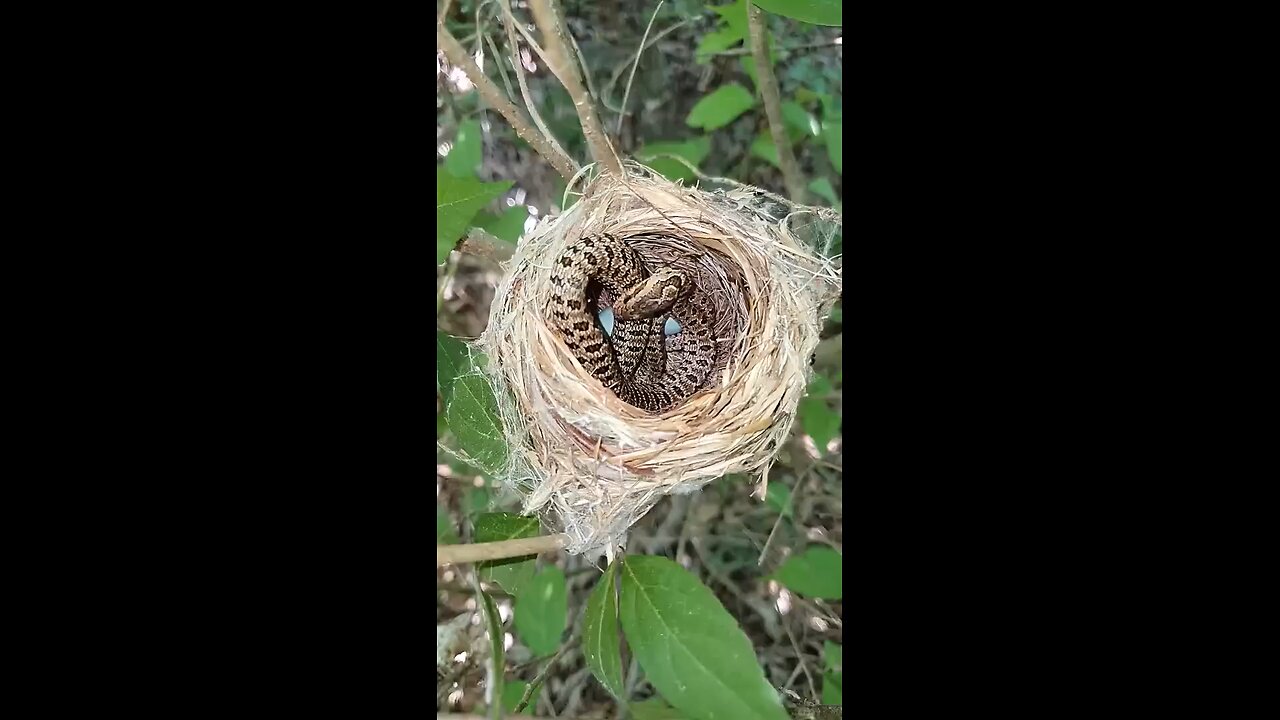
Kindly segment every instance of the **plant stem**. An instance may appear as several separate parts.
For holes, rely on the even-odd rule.
[[[564,534],[549,535],[495,542],[458,545],[437,545],[437,567],[452,563],[463,563],[510,558],[559,550],[567,546],[569,538]]]
[[[748,2],[748,21],[752,53],[755,61],[759,89],[763,100],[772,137],[778,153],[779,163],[788,195],[793,202],[805,203],[805,186],[787,135],[782,116],[780,96],[776,78],[767,53],[763,13],[755,4]]]

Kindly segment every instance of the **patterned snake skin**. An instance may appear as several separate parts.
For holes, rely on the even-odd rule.
[[[629,245],[611,234],[584,237],[570,246],[553,262],[551,281],[553,290],[548,320],[583,367],[623,401],[650,412],[664,412],[690,396],[706,384],[716,356],[716,339],[712,327],[713,311],[709,300],[684,272],[667,269],[651,274],[641,256]],[[612,339],[606,336],[596,316],[601,287],[613,295],[614,329]],[[667,314],[674,315],[681,326],[681,333],[666,339],[663,330]]]

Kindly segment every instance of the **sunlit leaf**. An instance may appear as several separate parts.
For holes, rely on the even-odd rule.
[[[623,564],[620,615],[626,638],[649,681],[671,705],[693,718],[736,720],[789,720],[777,694],[766,678],[749,639],[712,592],[693,575],[668,558],[653,556],[629,556]]]
[[[594,676],[614,697],[626,701],[618,632],[617,603],[614,590],[618,561],[614,561],[588,597],[582,643],[587,664]]]
[[[807,23],[828,26],[842,26],[842,0],[751,0],[763,10]]]
[[[686,119],[688,126],[713,130],[727,125],[755,104],[755,100],[751,93],[738,83],[729,83],[720,87],[697,102]]]
[[[484,513],[477,518],[475,524],[475,543],[497,542],[539,535],[540,525],[536,518],[524,517],[510,513]],[[498,583],[505,591],[517,596],[521,588],[533,577],[535,555],[528,555],[514,558],[479,562],[477,566],[482,580]]]
[[[480,123],[476,120],[465,120],[460,123],[455,141],[451,150],[445,160],[445,167],[453,175],[457,177],[470,177],[475,175],[482,161],[482,144]]]
[[[548,656],[555,652],[558,647],[567,622],[566,580],[563,571],[555,566],[548,566],[533,577],[524,587],[520,594],[515,615],[515,625],[524,644],[537,656]]]
[[[781,109],[784,120],[788,127],[809,136],[818,136],[821,129],[817,119],[799,104],[791,101],[786,101],[781,104]]]
[[[456,177],[438,166],[436,183],[437,189],[437,264],[443,263],[457,242],[471,225],[476,213],[491,201],[511,187],[512,181],[485,183],[469,177]]]
[[[804,551],[788,558],[771,577],[795,593],[807,597],[837,600],[842,598],[842,557],[828,546],[812,546]]]
[[[692,179],[695,175],[689,168],[680,162],[662,155],[672,155],[682,158],[695,167],[699,165],[710,152],[711,144],[710,137],[701,136],[690,140],[647,143],[636,154],[637,158],[672,181]]]
[[[485,230],[496,237],[512,244],[516,244],[524,230],[525,223],[529,215],[527,208],[523,205],[517,205],[508,209],[499,217],[483,211],[478,214],[475,220],[475,225]]]

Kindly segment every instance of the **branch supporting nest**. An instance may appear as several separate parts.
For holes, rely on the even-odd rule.
[[[793,202],[805,203],[805,186],[783,122],[779,89],[766,48],[766,30],[764,26],[763,13],[755,4],[748,2],[748,21],[751,47],[756,69],[759,88],[764,104],[772,138],[776,147],[780,166],[788,194]]]
[[[566,181],[571,180],[580,168],[575,161],[538,132],[530,123],[528,119],[479,68],[471,57],[454,36],[445,27],[441,20],[437,25],[437,38],[438,46],[453,65],[461,68],[486,102],[498,111],[518,135],[551,164]]]
[[[437,545],[437,567],[452,563],[461,563],[503,559],[560,550],[568,546],[568,537],[562,534],[551,535],[496,542],[458,545]]]

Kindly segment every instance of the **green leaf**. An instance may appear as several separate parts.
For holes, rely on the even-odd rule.
[[[773,141],[770,133],[766,130],[759,134],[755,139],[750,147],[750,151],[753,156],[763,159],[767,161],[776,167],[781,167],[776,145]]]
[[[525,645],[537,656],[548,656],[555,652],[559,646],[567,621],[567,604],[565,575],[557,566],[549,566],[537,574],[524,587],[520,595],[515,615],[515,624]]]
[[[437,330],[437,387],[446,405],[449,401],[453,387],[457,379],[471,371],[472,364],[467,346],[462,340]]]
[[[723,51],[744,40],[743,34],[728,30],[719,30],[705,34],[701,39],[695,51],[695,59],[698,64],[708,64],[713,54]]]
[[[824,655],[826,663],[825,672],[823,676],[822,704],[829,704],[842,705],[842,647],[827,640],[824,644]]]
[[[842,121],[831,121],[824,123],[823,128],[830,160],[837,172],[842,174]]]
[[[514,712],[522,697],[528,683],[518,680],[505,681],[502,696],[502,704],[505,712]],[[539,685],[532,693],[529,702],[520,714],[525,715],[532,715],[543,685]]]
[[[673,155],[683,158],[691,165],[698,166],[709,153],[711,146],[710,138],[705,135],[690,140],[678,142],[671,141],[652,143],[648,143],[636,153],[636,157],[672,181],[682,180],[686,181],[694,178],[694,173],[683,164],[670,158],[657,156],[664,155]]]
[[[781,109],[785,124],[790,128],[795,130],[804,135],[816,137],[820,134],[821,128],[816,118],[796,102],[786,101],[781,104]]]
[[[501,627],[501,618],[492,597],[486,592],[479,589],[479,585],[475,584],[481,599],[482,612],[489,637],[491,654],[491,669],[490,676],[500,683],[504,675],[504,637]],[[497,702],[501,703],[500,697]]]
[[[513,185],[511,181],[484,183],[472,178],[454,177],[447,171],[437,166],[437,264],[443,263],[457,242],[464,234],[478,211]]]
[[[456,138],[452,148],[445,160],[445,168],[456,177],[471,177],[475,175],[482,161],[482,139],[480,124],[477,120],[467,120],[460,123]]]
[[[820,453],[825,455],[827,443],[838,434],[840,426],[840,419],[837,413],[829,407],[824,400],[814,397],[805,397],[799,402],[798,413],[804,432],[812,437],[815,445]]]
[[[633,703],[628,706],[634,720],[686,720],[687,716],[681,713],[660,698],[653,698],[641,702]]]
[[[458,538],[452,520],[449,515],[448,511],[443,505],[437,505],[437,543],[442,545],[449,544],[457,544]]]
[[[697,102],[686,119],[686,123],[692,127],[700,127],[706,130],[714,130],[726,125],[755,105],[755,98],[739,83],[729,83],[720,87]]]
[[[828,26],[842,26],[842,7],[841,0],[753,0],[754,4],[762,9],[775,14],[812,24]]]
[[[737,720],[789,720],[780,700],[766,678],[749,639],[709,589],[685,569],[667,558],[652,556],[628,556],[622,564],[622,588],[620,616],[626,637],[649,681],[673,707],[694,718]]]
[[[500,239],[515,245],[523,233],[526,219],[530,216],[525,205],[517,205],[506,210],[500,217],[483,211],[477,215],[475,224]]]
[[[450,428],[459,441],[462,449],[469,457],[473,465],[487,474],[494,474],[504,467],[507,459],[507,445],[496,409],[496,400],[487,379],[480,375],[466,375],[457,379],[453,385],[452,396],[446,399],[445,413]]]
[[[614,591],[618,562],[615,560],[594,588],[587,601],[583,642],[584,653],[587,664],[594,676],[615,698],[625,701],[625,690],[618,633],[617,602]]]
[[[541,529],[537,518],[524,517],[510,513],[486,513],[479,516],[475,523],[475,542],[479,543],[503,541],[536,536]],[[498,583],[502,588],[513,595],[517,595],[533,576],[535,555],[528,555],[512,558],[482,562],[477,565],[481,580]]]
[[[465,511],[468,517],[474,520],[480,515],[489,511],[492,500],[492,496],[490,490],[486,487],[476,487],[472,486],[467,488],[465,495]]]
[[[838,201],[833,186],[827,178],[819,178],[810,182],[808,187],[811,191],[827,200],[834,206]]]
[[[811,546],[802,553],[789,557],[771,577],[799,595],[808,597],[837,600],[842,598],[842,557],[830,548],[823,546]]]
[[[816,373],[806,389],[806,395],[820,399],[825,399],[834,389],[830,380],[823,375]]]
[[[735,32],[744,37],[746,36],[749,30],[746,0],[737,0],[736,2],[726,5],[708,7],[712,11],[719,15],[725,26],[731,31]]]
[[[777,481],[773,481],[768,484],[765,501],[767,505],[786,517],[793,517],[793,511],[791,505],[791,491],[789,487],[781,482]]]

